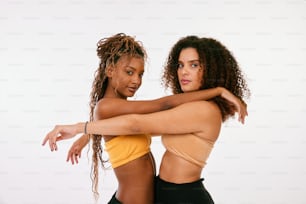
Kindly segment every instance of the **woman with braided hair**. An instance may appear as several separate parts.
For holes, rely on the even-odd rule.
[[[181,80],[176,72],[171,76],[166,74],[165,79],[174,80],[182,86],[180,94],[175,90],[174,95],[148,101],[128,101],[127,98],[133,96],[141,84],[141,78],[143,74],[146,55],[144,50],[140,43],[133,38],[124,34],[118,34],[111,37],[102,39],[98,44],[97,52],[100,59],[100,65],[96,73],[91,96],[91,109],[90,122],[84,126],[83,122],[75,126],[58,126],[45,137],[43,145],[49,140],[49,144],[52,151],[57,149],[56,141],[69,138],[76,133],[85,133],[73,145],[68,154],[68,160],[75,162],[83,147],[87,144],[89,138],[93,139],[93,163],[92,170],[94,194],[98,196],[98,162],[104,163],[102,156],[101,139],[104,139],[110,162],[118,181],[118,189],[109,203],[140,204],[148,204],[153,203],[155,168],[154,160],[150,150],[150,134],[158,133],[175,135],[180,134],[188,135],[189,128],[180,133],[176,131],[174,126],[186,127],[181,122],[185,120],[173,121],[171,115],[174,114],[176,119],[189,116],[179,109],[192,104],[187,102],[216,98],[210,102],[199,101],[197,107],[204,103],[203,108],[213,109],[212,112],[217,115],[215,121],[221,116],[215,103],[226,104],[226,114],[223,119],[237,111],[239,115],[239,119],[242,123],[247,113],[241,97],[242,92],[236,92],[236,97],[220,86],[224,86],[223,82],[217,83],[207,87],[203,81],[204,77],[203,68],[206,62],[196,58],[196,62],[188,63],[188,68],[198,70],[198,78]],[[174,60],[175,65],[170,63],[176,71],[181,69],[177,56],[169,56],[169,60]],[[146,129],[147,120],[152,116],[157,120],[150,120],[150,128]],[[83,131],[74,129],[70,133],[71,127],[82,127]],[[160,177],[164,178],[162,172],[164,168],[162,163]],[[140,119],[137,123],[133,123],[135,117]],[[199,44],[199,40],[193,40],[193,44]],[[192,178],[198,177],[199,169]],[[216,96],[220,96],[230,101],[223,100]],[[183,177],[179,178],[179,182],[184,181]],[[169,165],[174,162],[169,159]],[[174,113],[178,111],[183,115]],[[218,128],[219,122],[214,128]],[[198,137],[204,137],[200,133]],[[163,114],[164,118],[158,117]],[[171,83],[166,81],[166,85]],[[201,129],[201,125],[196,125]],[[183,102],[187,105],[182,106]],[[121,117],[118,115],[126,115]],[[188,177],[184,179],[192,179]]]

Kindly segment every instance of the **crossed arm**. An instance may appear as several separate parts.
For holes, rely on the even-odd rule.
[[[187,102],[201,100],[207,100],[217,96],[221,96],[230,102],[233,103],[236,108],[238,115],[238,120],[243,123],[244,122],[244,118],[247,114],[246,108],[244,103],[227,90],[221,87],[215,88],[193,92],[168,96],[153,100],[145,101],[130,101],[119,99],[113,99],[105,98],[98,102],[97,106],[95,111],[96,119],[103,119],[125,114],[136,114],[151,113],[166,110]],[[89,139],[88,135],[84,134],[84,135],[74,142],[68,153],[67,161],[71,160],[73,165],[74,161],[78,162],[77,157],[81,157],[81,152],[84,146],[88,143]]]
[[[87,132],[89,134],[112,135],[146,134],[160,135],[163,134],[175,134],[200,133],[210,129],[212,124],[221,124],[222,121],[220,113],[217,107],[212,105],[212,103],[204,101],[199,101],[197,102],[192,102],[184,104],[169,110],[147,114],[132,114],[114,117],[112,118],[85,123],[79,123],[72,125],[57,125],[52,131],[48,133],[43,142],[44,146],[48,141],[51,151],[57,150],[57,141],[71,138],[78,134]]]

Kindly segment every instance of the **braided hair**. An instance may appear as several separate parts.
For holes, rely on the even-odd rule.
[[[92,84],[92,89],[90,97],[90,121],[94,121],[94,109],[98,101],[103,98],[108,84],[108,78],[106,74],[106,68],[110,66],[115,66],[119,59],[124,56],[141,58],[145,60],[147,56],[146,52],[141,42],[135,40],[134,38],[123,33],[119,33],[110,37],[101,39],[97,44],[97,54],[100,60],[99,66],[95,73],[94,80]],[[98,190],[99,166],[99,162],[105,169],[105,161],[102,157],[103,149],[101,143],[102,135],[90,135],[90,138],[92,138],[92,143],[93,153],[92,157],[93,161],[91,169],[92,189],[95,198],[97,199],[99,195]]]

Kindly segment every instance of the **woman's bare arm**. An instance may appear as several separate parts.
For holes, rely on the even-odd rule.
[[[52,131],[48,133],[43,142],[44,146],[48,141],[51,151],[57,150],[56,142],[60,140],[67,139],[74,137],[76,134],[83,133],[105,135],[118,135],[141,134],[153,134],[157,135],[166,134],[175,134],[198,133],[205,130],[205,128],[212,128],[210,124],[221,124],[222,120],[220,111],[216,106],[209,102],[203,101],[199,101],[197,102],[192,102],[184,104],[172,109],[164,111],[148,114],[135,114],[125,115],[87,123],[80,123],[73,125],[57,125]]]
[[[139,101],[130,101],[122,99],[114,98],[104,98],[100,100],[97,104],[95,108],[95,112],[94,116],[95,120],[99,120],[117,116],[127,114],[136,114],[151,113],[166,110],[175,107],[184,103],[193,101],[202,100],[207,100],[215,97],[220,96],[224,98],[235,105],[238,114],[246,109],[241,108],[242,104],[240,100],[227,90],[221,87],[215,88],[193,92],[181,94],[177,94],[163,97],[158,99],[153,100]],[[80,158],[82,150],[86,145],[89,141],[89,136],[85,134],[74,142],[68,151],[67,160],[73,162],[71,164],[78,163],[78,158]],[[245,114],[239,114],[239,121],[244,119],[240,116]]]
[[[121,115],[130,114],[143,114],[166,110],[175,107],[184,103],[201,100],[208,100],[218,96],[220,96],[224,98],[235,105],[238,110],[240,108],[239,99],[223,87],[218,87],[209,89],[192,92],[179,94],[175,94],[152,100],[137,100],[133,101],[125,100],[117,98],[104,98],[99,101],[96,106],[95,112],[97,113],[94,115],[100,119],[103,119]]]
[[[204,101],[199,101],[195,102],[189,102],[169,110],[147,114],[132,114],[120,116],[88,123],[86,128],[88,133],[94,134],[111,135],[149,134],[153,135],[170,134],[182,134],[198,132],[208,125],[208,121],[212,121],[215,123],[222,123],[222,120],[220,111],[216,105],[212,103]],[[79,124],[77,132],[82,132],[83,124]]]

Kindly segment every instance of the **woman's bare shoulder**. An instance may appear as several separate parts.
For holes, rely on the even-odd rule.
[[[95,106],[94,113],[96,114],[94,114],[97,119],[103,119],[115,116],[117,115],[116,110],[120,111],[118,107],[124,107],[124,105],[123,103],[127,100],[116,98],[102,98],[104,99],[100,99]]]
[[[180,105],[183,106],[185,108],[189,109],[193,109],[195,110],[209,112],[213,113],[216,112],[220,112],[220,110],[218,106],[213,102],[209,101],[204,101],[205,100],[201,101],[198,101],[190,102]]]
[[[97,106],[105,105],[119,102],[119,103],[127,101],[125,99],[117,98],[103,98],[99,100],[96,105]]]
[[[222,121],[222,117],[221,112],[218,106],[214,102],[208,101],[194,101],[196,102],[191,102],[183,104],[182,107],[181,112],[190,113],[190,115],[197,115],[199,120],[211,123],[216,123],[214,122],[220,123],[218,122]]]

